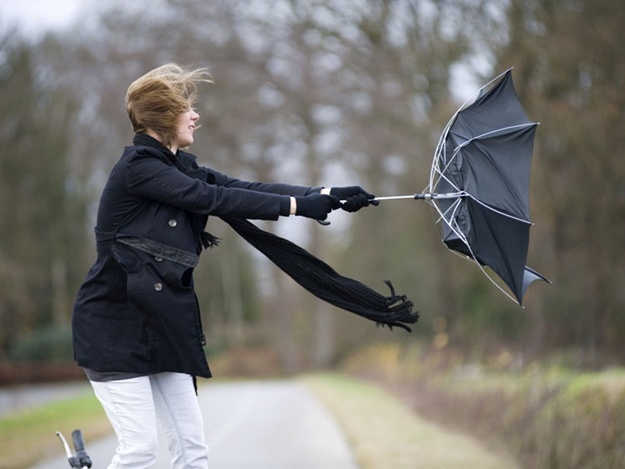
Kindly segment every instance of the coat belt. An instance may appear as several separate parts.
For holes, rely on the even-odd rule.
[[[105,232],[95,228],[96,242],[110,241],[114,240],[150,255],[174,262],[190,268],[195,268],[200,260],[197,254],[167,245],[144,237],[130,235],[118,232]]]

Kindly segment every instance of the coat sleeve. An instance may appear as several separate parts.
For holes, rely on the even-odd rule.
[[[215,184],[229,188],[239,188],[259,192],[270,193],[293,196],[304,196],[315,192],[319,193],[322,187],[313,187],[279,183],[271,183],[253,182],[236,179],[214,170],[207,168],[203,168],[209,175],[212,174],[215,179]]]
[[[199,171],[203,173],[202,179],[209,183],[230,188],[236,188],[261,192],[293,196],[303,196],[320,192],[323,187],[316,187],[279,183],[267,183],[246,181],[230,177],[227,175],[211,168],[198,165],[196,156],[190,153],[180,151],[180,156],[185,159],[186,163],[195,170]]]
[[[126,172],[126,183],[130,195],[157,201],[196,213],[219,216],[231,216],[245,218],[275,220],[284,212],[284,208],[289,206],[288,196],[282,194],[255,190],[253,183],[243,184],[236,183],[223,185],[211,184],[187,175],[148,149],[142,148],[137,150],[128,157]]]

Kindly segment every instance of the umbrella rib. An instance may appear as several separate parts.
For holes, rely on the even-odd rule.
[[[439,206],[431,202],[431,204],[439,215],[439,217],[435,222],[435,224],[439,224],[443,220],[448,227],[458,236],[464,240],[464,234],[460,232],[456,232],[456,230],[453,225],[452,220],[453,222],[453,216],[455,213],[460,200],[459,199],[451,205],[448,209],[443,212]],[[451,211],[453,215],[448,218],[447,219],[447,215]]]
[[[465,191],[461,191],[460,187],[452,180],[446,176],[443,172],[440,172],[439,175],[439,182],[442,178],[444,180],[451,186],[459,192],[463,192]],[[447,168],[448,167],[444,168],[447,169]]]
[[[478,139],[487,138],[493,134],[502,133],[536,126],[538,124],[535,122],[527,122],[529,123],[517,124],[511,126],[503,127],[493,130],[484,133],[476,136],[472,137],[458,146],[454,151],[454,157],[458,150],[458,149],[463,147]]]
[[[436,179],[437,172],[442,177],[442,172],[438,168],[439,162],[441,158],[441,154],[444,154],[446,162],[446,149],[444,144],[445,140],[454,121],[459,111],[456,112],[446,125],[440,137],[435,150],[433,163],[431,167],[430,176],[430,181],[429,186],[423,192],[432,192],[437,183],[440,178]]]
[[[480,97],[482,91],[501,78],[511,71],[513,67],[511,67],[497,76],[481,87],[462,104],[456,113],[452,118],[452,120],[455,119],[456,115],[470,105],[469,103],[473,103],[476,99]]]
[[[504,127],[497,129],[472,137],[468,139],[464,142],[460,144],[455,148],[448,164],[455,159],[460,151],[466,146],[472,143],[477,140],[487,138],[492,135],[498,133],[505,131],[515,130],[532,127],[538,124],[534,122],[523,124],[519,124],[512,126]]]
[[[433,165],[433,167],[430,178],[430,185],[424,189],[424,192],[433,193],[434,188],[439,182],[442,178],[444,180],[459,193],[463,193],[456,183],[447,177],[444,173],[449,167],[453,159],[447,162],[446,166],[442,169],[439,168],[438,161],[440,161],[440,158],[437,153],[435,157],[436,161]],[[434,178],[436,174],[438,174],[438,178]]]
[[[453,204],[451,204],[449,208],[443,212],[437,205],[433,204],[440,216],[435,223],[440,223],[442,219],[446,221],[445,222],[459,237],[463,238],[464,243],[465,241],[465,236],[461,233],[456,233],[452,225],[450,220],[454,220],[461,201],[459,197]],[[451,215],[448,219],[447,215],[451,210]]]
[[[469,197],[482,206],[498,214],[517,221],[530,225],[532,225],[531,221],[520,218],[504,212],[484,203],[471,194],[467,193],[468,198]]]
[[[450,208],[443,213],[437,205],[433,204],[440,216],[440,217],[436,223],[438,223],[442,220],[444,220],[446,224],[452,231],[466,246],[470,254],[470,257],[447,248],[453,253],[463,258],[472,260],[478,267],[481,271],[496,288],[500,290],[503,294],[516,303],[520,304],[515,298],[498,284],[478,260],[465,235],[460,230],[456,223],[453,223],[444,216],[453,208],[452,220],[459,206],[460,200],[459,198]]]
[[[500,291],[507,297],[515,303],[519,305],[524,308],[524,306],[519,303],[514,297],[498,284],[479,261],[475,257],[471,250],[471,257],[460,253],[448,248],[451,253],[465,260],[467,260],[476,264],[480,270],[495,287]]]
[[[457,117],[459,113],[475,101],[481,94],[483,90],[487,88],[492,84],[496,82],[512,70],[512,67],[497,76],[481,87],[467,99],[465,101],[458,109],[449,120],[445,126],[442,132],[436,147],[435,152],[434,160],[431,168],[429,188],[425,187],[424,192],[432,192],[434,187],[436,186],[435,177],[437,170],[437,164],[440,159],[441,152],[446,156],[447,155],[444,143],[449,133],[450,129]],[[452,160],[456,156],[452,155]]]

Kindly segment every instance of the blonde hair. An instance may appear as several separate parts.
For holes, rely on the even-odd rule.
[[[126,103],[127,111],[135,133],[141,133],[151,130],[159,136],[164,145],[169,146],[176,138],[178,117],[189,109],[197,101],[198,85],[203,82],[212,83],[211,77],[206,68],[186,69],[171,63],[160,66],[137,79],[129,86],[126,96]]]

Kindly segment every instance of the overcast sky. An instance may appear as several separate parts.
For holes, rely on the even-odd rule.
[[[0,0],[0,23],[4,28],[8,23],[12,23],[18,22],[26,34],[39,34],[47,29],[53,29],[66,26],[70,23],[79,15],[80,11],[88,5],[88,0]]]

